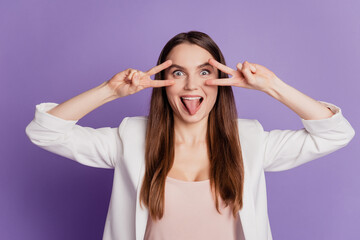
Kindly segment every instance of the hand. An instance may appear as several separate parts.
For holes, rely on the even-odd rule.
[[[153,80],[149,77],[167,68],[172,64],[172,60],[168,60],[157,66],[156,66],[145,72],[130,68],[116,74],[109,80],[107,81],[107,85],[112,89],[117,97],[122,97],[133,94],[137,92],[146,88],[153,87],[161,87],[173,85],[176,82],[173,80]]]
[[[225,73],[232,75],[230,78],[226,78],[206,80],[205,84],[209,85],[232,86],[242,87],[246,88],[259,90],[264,92],[268,92],[278,78],[275,74],[265,67],[261,65],[252,63],[246,62],[245,60],[243,64],[239,63],[237,65],[237,71],[227,66],[220,63],[214,59],[209,59],[209,63],[216,68]]]

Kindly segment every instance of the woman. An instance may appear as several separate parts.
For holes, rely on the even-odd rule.
[[[33,143],[46,150],[92,167],[114,168],[114,183],[103,239],[272,239],[267,211],[265,171],[279,171],[292,168],[335,151],[347,145],[355,134],[354,129],[344,117],[340,108],[330,103],[315,100],[286,84],[264,66],[247,62],[238,63],[236,70],[227,67],[223,55],[214,41],[205,33],[192,31],[176,35],[165,45],[159,57],[157,66],[145,72],[134,69],[128,69],[117,74],[102,84],[60,104],[52,103],[43,103],[36,105],[35,117],[26,128],[26,133]],[[263,91],[283,103],[300,116],[304,128],[299,130],[280,130],[264,131],[258,120],[238,119],[231,86],[241,87]],[[149,116],[125,117],[118,128],[107,127],[95,129],[78,125],[77,121],[91,111],[108,102],[137,92],[153,86]],[[155,81],[149,77],[155,74]]]

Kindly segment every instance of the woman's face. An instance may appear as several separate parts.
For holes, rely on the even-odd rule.
[[[218,70],[208,63],[208,59],[213,57],[208,51],[194,44],[186,43],[182,43],[173,48],[168,55],[166,60],[172,60],[172,66],[165,69],[165,79],[174,79],[176,84],[166,87],[166,92],[168,100],[174,112],[174,118],[190,123],[199,122],[199,121],[207,118],[216,101],[218,90],[218,86],[213,86],[205,85],[205,80],[219,77],[218,76]]]

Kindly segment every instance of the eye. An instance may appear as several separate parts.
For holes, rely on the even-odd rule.
[[[175,74],[178,72],[181,73],[181,71],[177,70],[176,69],[173,73],[173,75],[178,76],[182,76],[180,75]]]
[[[201,73],[205,72],[209,72],[207,73],[210,74],[210,71],[208,70],[204,70],[202,71],[201,72]],[[205,74],[200,74],[203,75]]]

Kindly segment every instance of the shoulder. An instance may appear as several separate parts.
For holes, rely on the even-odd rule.
[[[129,127],[134,125],[139,126],[146,124],[147,124],[148,116],[134,116],[132,117],[126,117],[121,121],[120,126],[125,125],[127,126],[125,127]]]
[[[256,119],[250,119],[238,118],[238,128],[240,140],[244,140],[248,141],[252,140],[255,141],[259,141],[259,139],[261,136],[263,132],[263,128],[259,121]]]
[[[132,117],[125,117],[121,122],[119,126],[119,132],[120,136],[124,137],[131,136],[144,136],[146,131],[148,116],[134,116]]]
[[[239,128],[242,127],[256,127],[258,120],[254,119],[247,119],[243,118],[239,118],[237,119]]]
[[[242,132],[255,131],[259,131],[257,130],[262,129],[262,127],[258,120],[256,119],[249,119],[239,118],[237,119],[238,123],[238,128],[240,133]]]

